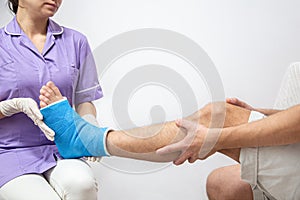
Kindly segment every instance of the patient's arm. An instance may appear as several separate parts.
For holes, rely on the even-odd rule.
[[[141,127],[128,130],[118,130],[109,132],[106,141],[108,151],[110,155],[151,161],[162,162],[173,161],[182,152],[176,152],[172,154],[162,156],[155,153],[157,149],[169,144],[176,142],[184,138],[185,134],[182,130],[177,128],[173,121],[162,124],[159,124]],[[228,127],[242,124],[247,122],[249,117],[250,111],[233,105],[222,102],[209,104],[193,114],[185,118],[186,119],[200,123],[208,127]],[[40,96],[41,103],[40,104],[42,108],[61,99],[62,97],[58,89],[54,84],[50,82],[45,86],[42,87],[43,91]],[[237,149],[233,149],[231,150],[224,150],[223,153],[231,157],[236,155],[240,151]]]
[[[261,113],[267,116],[269,116],[277,113],[282,111],[283,110],[269,109],[259,108],[255,108],[245,102],[240,100],[241,99],[235,98],[228,98],[227,97],[226,102],[231,104],[237,106],[253,111],[256,111]]]

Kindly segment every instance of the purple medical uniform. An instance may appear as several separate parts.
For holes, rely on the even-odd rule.
[[[86,37],[79,32],[60,26],[53,21],[49,19],[46,42],[42,53],[40,53],[29,39],[20,28],[15,17],[8,25],[0,29],[0,101],[19,97],[32,98],[38,103],[39,91],[42,86],[51,80],[57,85],[63,96],[66,96],[71,104],[76,105],[81,103],[95,100],[102,97],[102,91],[98,81],[96,66]],[[9,181],[18,176],[30,173],[42,173],[56,165],[56,161],[55,157],[60,157],[57,149],[54,143],[48,140],[35,124],[23,113],[19,113],[12,116],[4,118],[0,120],[0,187]]]

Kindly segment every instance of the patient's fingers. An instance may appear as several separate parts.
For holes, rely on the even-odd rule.
[[[180,165],[182,164],[187,160],[188,160],[193,156],[193,152],[190,152],[186,151],[184,152],[174,161],[172,162],[176,165]]]
[[[254,110],[254,108],[250,105],[245,102],[240,100],[241,99],[235,98],[228,98],[227,97],[226,102],[231,104],[237,106],[250,110]]]

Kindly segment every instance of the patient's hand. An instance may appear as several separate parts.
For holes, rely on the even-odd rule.
[[[174,162],[175,165],[179,165],[184,163],[187,159],[191,163],[195,162],[198,158],[202,160],[205,159],[213,154],[217,151],[215,148],[215,144],[217,140],[218,136],[221,130],[216,128],[209,129],[202,125],[191,121],[185,120],[177,120],[176,124],[179,128],[184,129],[187,134],[185,138],[178,142],[161,148],[156,151],[160,156],[169,153],[181,151],[181,154]]]
[[[227,97],[226,102],[236,106],[238,106],[242,108],[244,108],[251,111],[254,110],[255,110],[252,106],[243,101],[239,100],[241,99],[235,98],[228,98]]]

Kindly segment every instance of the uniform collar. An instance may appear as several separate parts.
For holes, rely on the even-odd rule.
[[[17,22],[16,17],[14,17],[14,18],[10,23],[5,26],[5,29],[4,29],[7,34],[15,36],[19,36],[22,35],[23,31],[22,30]],[[63,27],[62,27],[53,21],[54,20],[49,19],[48,27],[47,32],[49,32],[53,34],[54,35],[60,35],[62,34],[64,30]]]
[[[52,20],[50,19],[49,18],[48,31],[48,32],[52,32],[53,35],[61,35],[64,31],[63,27],[62,27],[58,24]]]

